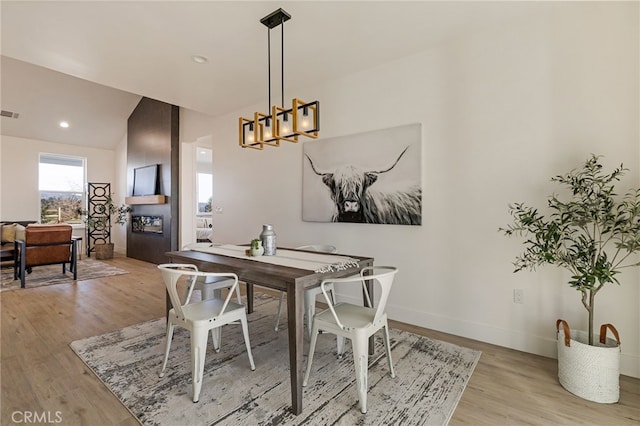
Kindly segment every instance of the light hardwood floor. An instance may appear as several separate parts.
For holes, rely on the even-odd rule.
[[[164,287],[155,265],[122,257],[106,261],[127,270],[128,274],[70,284],[66,284],[0,293],[1,305],[1,425],[11,425],[18,421],[25,425],[25,413],[35,413],[53,424],[76,425],[136,425],[137,421],[78,358],[67,345],[72,341],[97,335],[164,315],[165,297]],[[555,360],[537,356],[442,333],[394,322],[392,326],[482,351],[482,355],[451,421],[450,425],[640,425],[640,380],[621,376],[621,402],[609,405],[592,403],[573,396],[558,384]]]

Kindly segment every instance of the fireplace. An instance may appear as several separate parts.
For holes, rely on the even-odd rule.
[[[139,233],[148,233],[160,235],[163,234],[163,216],[132,215],[132,232]]]

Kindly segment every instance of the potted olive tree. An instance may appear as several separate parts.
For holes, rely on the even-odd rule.
[[[598,402],[617,402],[619,397],[619,339],[616,329],[609,323],[601,327],[599,340],[594,340],[594,312],[596,295],[608,284],[619,284],[618,275],[626,268],[640,266],[637,255],[640,251],[640,188],[630,190],[623,196],[616,194],[614,185],[626,171],[622,164],[609,174],[604,172],[598,156],[592,154],[580,169],[575,169],[564,175],[555,176],[551,180],[562,185],[568,190],[564,198],[554,194],[548,198],[548,214],[542,214],[537,209],[521,203],[510,205],[509,210],[514,222],[501,230],[507,236],[524,236],[525,251],[514,260],[515,272],[548,264],[566,268],[572,275],[567,284],[579,292],[581,301],[588,314],[588,333],[570,330],[564,320],[557,320],[556,328],[562,326],[558,334],[558,373],[561,384],[569,391],[583,398]],[[616,340],[605,337],[607,329],[612,330]]]
[[[92,212],[85,210],[82,211],[83,218],[88,228],[88,235],[91,234],[93,238],[104,242],[94,243],[94,250],[96,258],[100,260],[113,258],[114,245],[111,241],[111,231],[110,226],[113,224],[125,225],[128,219],[129,214],[132,210],[130,206],[124,205],[117,206],[113,201],[112,195],[110,193],[103,203],[95,207]]]

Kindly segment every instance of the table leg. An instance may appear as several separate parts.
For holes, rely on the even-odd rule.
[[[300,286],[296,286],[295,283],[289,283],[287,289],[287,303],[288,325],[289,348],[290,362],[291,387],[292,403],[292,410],[295,415],[301,414],[303,408],[302,397],[302,385],[304,370],[303,360],[304,330],[303,318],[304,296],[304,289]]]
[[[250,314],[255,311],[254,310],[254,285],[250,283],[246,282],[247,308],[247,313]]]

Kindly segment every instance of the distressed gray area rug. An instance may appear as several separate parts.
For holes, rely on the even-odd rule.
[[[51,285],[73,282],[73,274],[67,270],[65,275],[62,272],[62,264],[57,264],[34,267],[31,274],[27,274],[26,279],[26,289],[30,288]],[[87,258],[82,260],[78,260],[78,268],[77,281],[87,280],[129,273],[127,271],[91,258]],[[13,280],[13,267],[0,269],[0,281],[1,279],[0,291],[20,289],[20,280]]]
[[[326,333],[319,337],[309,384],[304,390],[302,415],[294,416],[289,409],[291,401],[288,361],[287,330],[273,331],[277,302],[271,298],[256,295],[256,311],[249,315],[249,330],[256,370],[251,372],[239,325],[224,326],[221,352],[215,353],[210,343],[207,354],[204,380],[199,403],[192,403],[190,378],[189,335],[185,330],[177,328],[175,332],[165,378],[158,378],[164,352],[165,332],[165,319],[153,320],[102,335],[73,342],[69,345],[83,361],[143,425],[432,425],[443,425],[448,423],[480,356],[480,352],[406,332],[392,329],[390,334],[396,379],[389,376],[381,334],[377,333],[375,353],[369,360],[368,383],[368,414],[360,414],[357,401],[352,356],[348,342],[344,358],[338,360],[335,355],[335,337]]]

